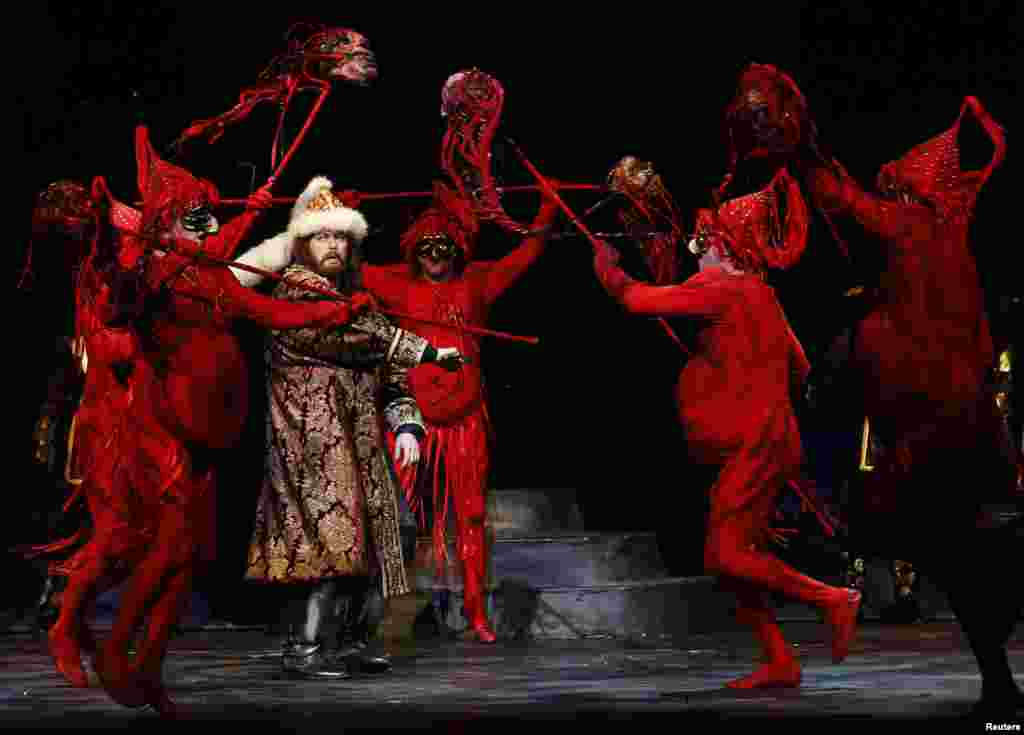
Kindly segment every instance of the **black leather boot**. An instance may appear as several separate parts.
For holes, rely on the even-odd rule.
[[[346,662],[349,667],[364,673],[384,673],[391,670],[391,663],[389,658],[381,649],[376,633],[384,617],[385,607],[383,597],[378,584],[372,584],[367,588],[357,590],[348,595],[339,628],[337,658]]]
[[[282,659],[282,668],[286,676],[309,679],[345,679],[351,676],[349,668],[346,663],[328,654],[322,641],[324,623],[334,611],[336,583],[331,581],[321,583],[314,588],[305,604],[304,609],[300,608],[300,617],[289,626],[289,637],[284,647]]]

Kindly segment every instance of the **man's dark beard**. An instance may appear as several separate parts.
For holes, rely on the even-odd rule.
[[[359,267],[361,260],[357,255],[351,254],[348,258],[344,268],[333,276],[331,279],[335,288],[344,295],[351,295],[352,291],[362,290],[362,285],[360,269]]]

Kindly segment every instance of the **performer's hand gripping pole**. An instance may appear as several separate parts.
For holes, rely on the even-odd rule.
[[[242,263],[198,253],[194,255],[186,253],[186,257],[192,257],[201,262],[220,265],[257,274],[269,279],[280,282],[285,282],[303,289],[323,295],[339,301],[350,301],[346,297],[332,289],[319,287],[311,284],[295,282],[276,273]],[[539,338],[531,336],[520,336],[479,327],[454,325],[448,323],[424,318],[402,312],[381,309],[380,313],[397,318],[454,329],[478,335],[492,337],[531,344],[539,344]]]
[[[506,138],[520,160],[534,177],[543,191],[553,200],[590,242],[595,250],[602,246],[581,220],[556,192],[554,188],[536,168],[515,142],[510,139]],[[658,321],[666,333],[685,354],[690,354],[679,338],[663,318],[657,317]]]

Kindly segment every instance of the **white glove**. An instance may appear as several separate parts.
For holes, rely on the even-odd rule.
[[[411,433],[406,431],[399,434],[396,439],[394,460],[402,469],[418,462],[420,455],[420,446],[416,437]]]
[[[445,370],[452,371],[457,370],[462,364],[466,362],[466,358],[459,352],[458,348],[437,348],[437,352],[436,363]]]

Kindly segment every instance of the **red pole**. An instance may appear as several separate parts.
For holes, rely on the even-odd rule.
[[[564,202],[553,188],[533,165],[514,141],[508,140],[523,164],[537,180],[541,187],[547,195],[551,197],[582,233],[588,238],[595,250],[599,247],[599,242],[593,235],[586,226]],[[690,353],[675,333],[663,318],[657,316],[657,320],[667,334],[686,355]]]
[[[200,261],[254,273],[279,282],[285,282],[303,289],[324,295],[336,300],[347,302],[351,300],[334,290],[303,283],[298,283],[276,273],[252,266],[199,253],[195,255],[182,254],[186,257],[194,257]],[[422,323],[445,327],[469,333],[532,344],[539,344],[539,338],[531,336],[520,336],[479,327],[458,325],[422,318],[411,314],[389,310],[381,310],[380,313],[394,317]]]
[[[404,191],[402,192],[368,193],[357,193],[360,201],[369,201],[406,198],[428,198],[433,196],[433,191]],[[590,184],[562,184],[557,187],[561,190],[599,191],[604,191],[608,188],[604,185]],[[542,190],[542,187],[535,185],[519,185],[499,188],[499,193],[513,193]],[[217,205],[234,206],[243,206],[247,204],[247,199],[236,198],[220,199]],[[270,202],[275,205],[287,205],[295,202],[296,197],[273,197]]]

